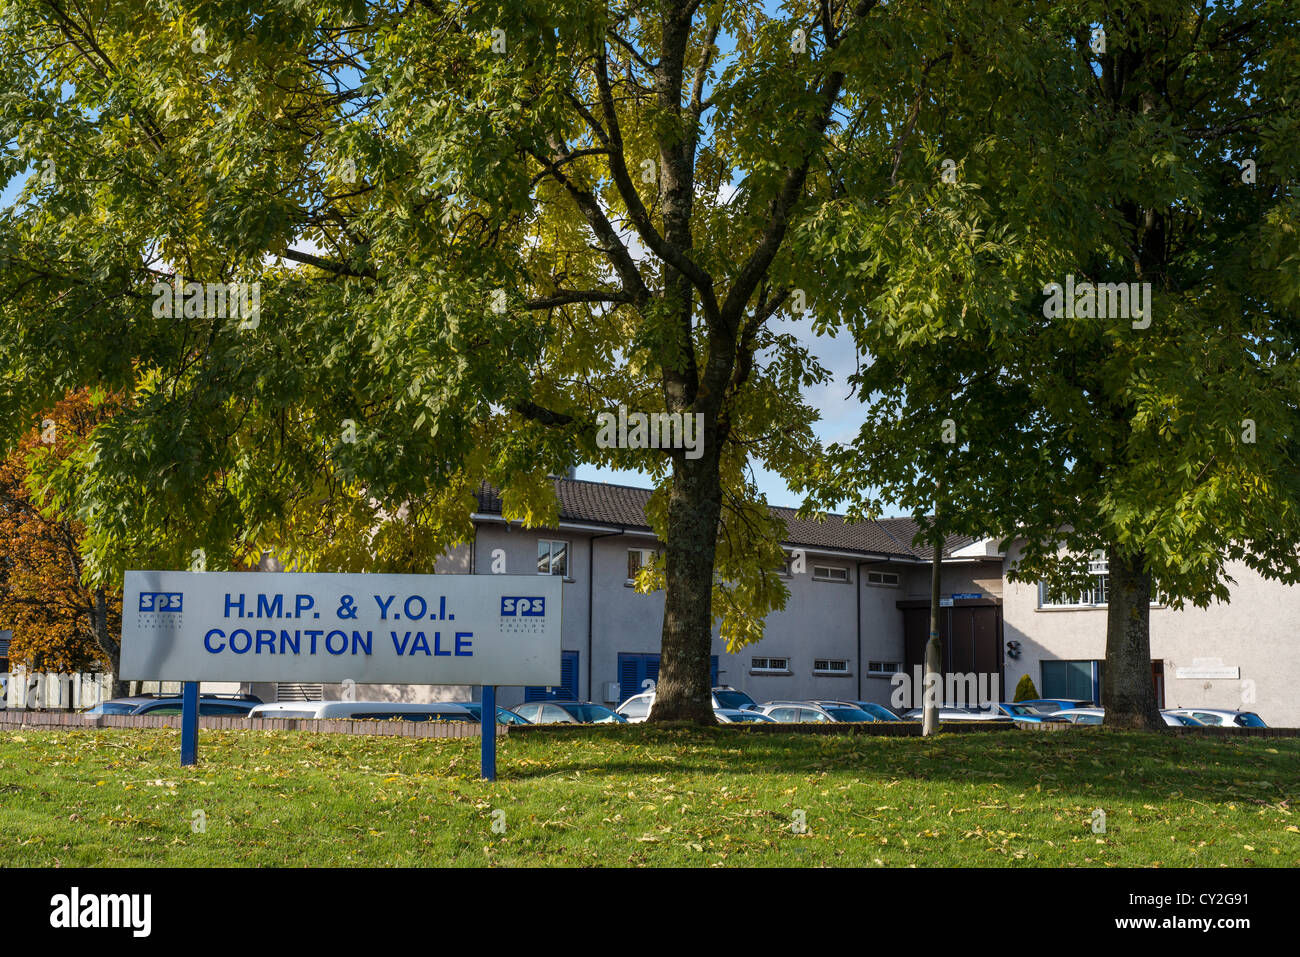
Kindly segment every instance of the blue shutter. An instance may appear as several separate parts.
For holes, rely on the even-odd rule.
[[[644,681],[649,680],[657,683],[660,671],[660,653],[618,653],[618,671],[620,687],[620,703],[645,690]],[[716,686],[718,682],[719,659],[716,655],[711,657],[710,666],[711,684]]]
[[[549,688],[542,686],[525,686],[525,702],[531,702],[554,700],[578,700],[578,663],[579,653],[575,651],[562,651],[560,686]]]
[[[620,704],[640,691],[640,656],[635,654],[619,653],[618,658],[618,671],[620,687]]]

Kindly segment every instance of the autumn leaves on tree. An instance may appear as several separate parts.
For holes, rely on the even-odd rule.
[[[85,530],[80,522],[50,507],[41,490],[51,473],[69,467],[74,452],[81,450],[91,430],[114,410],[114,402],[83,388],[63,400],[0,464],[0,582],[0,627],[14,631],[9,658],[33,671],[69,673],[101,666],[116,673],[121,612],[121,593],[84,584],[81,545]]]

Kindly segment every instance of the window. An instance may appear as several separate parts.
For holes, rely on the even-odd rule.
[[[1043,698],[1073,700],[1100,701],[1104,661],[1094,660],[1078,660],[1074,661],[1041,661],[1041,689]]]
[[[1091,586],[1078,593],[1071,594],[1050,589],[1046,582],[1039,582],[1039,607],[1103,607],[1107,605],[1108,597],[1108,571],[1098,574],[1094,574]]]
[[[873,675],[890,675],[901,672],[902,666],[900,662],[892,661],[867,661],[867,673]]]
[[[654,549],[640,548],[632,548],[627,550],[627,580],[629,584],[634,582],[640,569],[651,562],[655,554]]]
[[[845,583],[849,581],[849,576],[847,567],[823,565],[813,565],[813,580]]]
[[[898,586],[900,582],[900,578],[899,574],[891,572],[886,572],[868,571],[866,574],[866,584],[870,585],[887,586]]]
[[[569,574],[569,565],[568,561],[569,545],[568,541],[548,540],[539,540],[537,567],[538,574],[547,575],[556,575],[567,578]]]
[[[784,657],[753,657],[751,663],[751,673],[769,673],[790,674],[789,659]]]
[[[814,674],[829,675],[849,675],[848,661],[843,659],[814,659]]]

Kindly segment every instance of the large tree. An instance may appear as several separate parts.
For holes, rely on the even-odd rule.
[[[1107,561],[1109,584],[1104,701],[1108,725],[1161,728],[1150,671],[1149,608],[1155,600],[1202,606],[1228,597],[1230,561],[1287,582],[1300,581],[1300,21],[1295,4],[1260,0],[1222,3],[1139,0],[1132,2],[1030,4],[1022,26],[1040,41],[1025,70],[1005,72],[985,111],[950,111],[938,100],[920,114],[919,131],[955,162],[953,183],[905,182],[890,209],[864,216],[858,228],[876,244],[899,236],[913,251],[867,261],[883,289],[854,332],[875,362],[855,380],[867,411],[859,436],[809,474],[823,501],[871,483],[918,515],[930,507],[936,476],[947,480],[945,529],[1025,541],[1013,579],[1047,581],[1053,590],[1078,590],[1091,562]],[[1117,310],[1120,290],[1098,291],[1096,283],[1151,284],[1142,309]],[[879,504],[857,495],[855,510]],[[850,249],[845,267],[862,260]]]
[[[1011,2],[787,2],[771,14],[748,2],[355,2],[171,3],[15,0],[0,7],[0,177],[33,170],[20,207],[0,218],[1,421],[10,440],[56,392],[100,380],[131,395],[128,410],[97,431],[80,486],[61,491],[86,514],[90,574],[107,583],[139,563],[227,567],[253,545],[293,555],[300,568],[374,568],[368,531],[421,515],[419,547],[400,549],[393,566],[427,569],[439,547],[465,537],[478,479],[501,486],[508,514],[542,525],[556,517],[548,475],[580,460],[649,471],[658,486],[648,513],[666,553],[641,583],[666,587],[661,673],[653,719],[710,722],[709,649],[715,623],[733,648],[760,636],[764,614],[783,602],[778,529],[748,474],[751,461],[791,476],[816,450],[805,391],[827,375],[796,337],[771,322],[785,312],[832,331],[867,300],[833,254],[859,211],[889,202],[900,169],[932,166],[913,130],[926,89],[977,90],[993,81],[985,63],[1018,47]],[[699,416],[700,450],[602,448],[596,416],[618,408]],[[260,315],[160,310],[157,281],[260,283]]]

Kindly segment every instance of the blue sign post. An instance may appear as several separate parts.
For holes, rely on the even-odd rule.
[[[192,766],[197,763],[199,682],[184,682],[182,688],[182,715],[181,766]]]
[[[481,738],[481,777],[488,781],[496,781],[496,723],[495,686],[485,684],[482,689]]]

